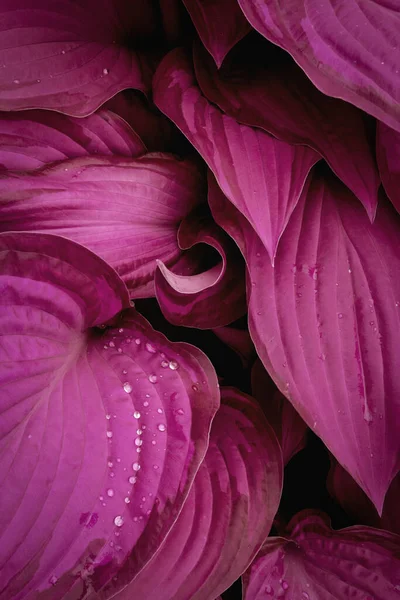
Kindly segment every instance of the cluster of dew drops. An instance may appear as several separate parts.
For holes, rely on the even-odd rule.
[[[177,360],[168,360],[164,353],[160,353],[161,361],[160,366],[164,369],[169,369],[175,372],[179,367]],[[146,428],[146,424],[140,427],[138,422],[137,436],[134,441],[136,448],[136,452],[140,454],[143,441],[141,436]],[[127,480],[132,487],[136,482],[141,466],[139,460],[132,463],[133,474]],[[123,351],[121,347],[117,347],[115,342],[116,336],[113,336],[113,340],[110,341],[103,346],[105,350],[111,349],[115,350],[121,355]],[[126,379],[122,384],[123,391],[127,394],[131,394],[133,390],[132,384]],[[121,528],[124,523],[124,519],[123,515],[116,515],[113,521],[116,528]],[[146,342],[144,345],[146,351],[152,354],[156,354],[157,350],[150,342]],[[159,377],[154,373],[150,373],[147,378],[151,384],[157,384]],[[129,344],[133,341],[138,347],[142,345],[142,340],[139,338],[134,339],[127,337],[124,342]],[[158,431],[162,433],[166,432],[167,427],[164,423],[160,422],[157,426]],[[146,393],[143,404],[144,408],[148,408],[150,395]],[[141,417],[141,413],[136,409],[131,416],[138,421]],[[109,498],[115,497],[113,488],[107,488],[106,493]],[[113,434],[111,430],[107,428],[106,437],[111,441]],[[129,491],[124,500],[126,504],[130,503]],[[185,411],[181,408],[176,411],[178,415],[183,415]],[[133,518],[134,521],[143,520],[143,516]],[[113,462],[109,460],[108,467],[113,468]],[[105,506],[104,496],[100,496],[100,500]],[[157,412],[163,414],[163,409],[158,407]],[[124,369],[122,373],[124,377],[129,373]],[[110,421],[111,415],[106,413],[106,419]],[[125,329],[119,328],[118,333],[123,333]],[[154,464],[153,469],[158,470],[158,465]],[[193,385],[193,390],[198,390],[197,386]],[[110,471],[110,477],[114,476],[113,471]],[[152,440],[151,444],[156,445],[156,441]],[[142,502],[146,501],[146,497],[142,497]],[[151,510],[149,509],[146,514],[150,514]],[[118,536],[118,530],[114,534]],[[152,497],[151,492],[148,496]],[[121,460],[116,458],[117,462]]]

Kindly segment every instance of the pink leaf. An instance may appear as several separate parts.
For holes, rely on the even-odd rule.
[[[93,112],[107,100],[123,89],[134,88],[143,91],[148,89],[152,71],[152,62],[142,51],[129,49],[141,46],[143,40],[154,35],[155,12],[149,1],[143,0],[128,2],[121,0],[86,0],[82,2],[72,2],[68,0],[55,0],[50,3],[45,0],[2,0],[0,11],[0,110],[18,110],[36,108],[46,108],[74,116],[85,116]]]
[[[47,589],[52,600],[76,598],[105,589],[121,590],[152,557],[178,516],[207,448],[211,421],[219,405],[219,392],[215,373],[208,359],[192,345],[170,343],[133,309],[127,310],[114,327],[97,328],[129,303],[126,288],[114,270],[90,251],[68,240],[56,236],[23,232],[0,235],[1,258],[0,295],[2,334],[0,344],[1,428],[0,457],[3,491],[0,498],[0,598],[15,599],[30,598]],[[163,360],[168,360],[169,368],[163,369]]]
[[[383,185],[388,196],[399,213],[400,211],[400,133],[390,128],[383,123],[378,121],[377,126],[376,148],[378,165]]]
[[[274,434],[254,400],[232,388],[222,388],[222,405],[213,421],[207,454],[197,474],[191,491],[181,513],[164,544],[154,558],[132,583],[116,599],[127,600],[140,597],[149,600],[181,600],[189,598],[193,600],[213,600],[217,594],[228,588],[245,570],[267,537],[279,503],[282,481],[282,462],[280,449]]]
[[[270,425],[272,426],[281,446],[285,466],[289,462],[292,457],[306,446],[308,427],[290,403],[280,391],[276,388],[268,374],[265,370],[259,358],[254,364],[251,375],[252,385],[252,392],[254,396],[258,401],[264,412]]]
[[[178,242],[181,249],[188,249],[198,244],[207,244],[218,252],[220,259],[217,263],[196,274],[176,274],[159,261],[155,277],[156,296],[164,315],[171,324],[200,328],[212,328],[224,326],[246,314],[245,268],[243,259],[235,244],[204,210],[201,206],[200,209],[193,212],[182,222],[178,231]]]
[[[33,174],[0,174],[0,218],[2,231],[23,230],[45,231],[65,236],[86,246],[101,256],[115,268],[128,286],[134,298],[154,295],[153,277],[157,259],[161,259],[169,266],[185,260],[177,242],[177,233],[180,222],[203,198],[203,178],[194,162],[177,160],[167,155],[149,154],[137,159],[104,158],[91,156],[64,162]]]
[[[304,511],[294,517],[288,527],[287,537],[269,538],[251,566],[243,577],[244,591],[244,600],[265,600],[269,598],[284,598],[288,600],[343,600],[350,598],[369,600],[398,600],[400,588],[400,537],[381,530],[360,526],[334,531],[330,527],[329,519],[323,514],[313,514],[308,511]]]
[[[388,203],[382,202],[373,225],[353,195],[328,171],[324,176],[314,171],[279,245],[274,269],[268,263],[265,249],[250,226],[228,202],[219,197],[211,208],[216,221],[234,237],[244,253],[248,267],[249,329],[259,356],[280,390],[287,396],[306,423],[314,430],[381,511],[385,495],[391,481],[400,468],[400,439],[398,435],[400,424],[400,373],[397,366],[398,344],[400,333],[400,261],[397,248],[400,228],[399,218]]]
[[[363,204],[372,220],[376,211],[380,181],[373,148],[371,143],[365,115],[350,104],[324,95],[309,81],[302,71],[286,53],[262,40],[256,39],[256,44],[251,38],[238,46],[219,72],[206,53],[197,44],[195,55],[195,68],[200,87],[207,98],[228,114],[243,124],[260,127],[283,141],[294,144],[305,144],[320,153],[340,179],[350,188]]]
[[[184,0],[184,3],[192,19],[202,42],[213,58],[218,67],[220,67],[225,57],[235,44],[243,38],[252,28],[242,13],[236,0]]]
[[[78,119],[47,111],[26,111],[19,113],[2,113],[0,117],[0,166],[6,169],[26,171],[34,170],[52,162],[96,154],[105,156],[110,155],[129,157],[138,157],[146,152],[146,148],[140,138],[120,117],[109,111],[101,110],[88,117]]]
[[[223,192],[252,225],[260,237],[273,261],[279,241],[299,197],[309,170],[320,159],[313,150],[300,146],[293,146],[277,140],[261,130],[242,125],[232,118],[223,114],[218,108],[210,104],[201,93],[196,83],[191,63],[183,51],[178,49],[171,52],[164,58],[157,71],[153,82],[155,103],[182,131],[203,157],[214,174]]]
[[[316,0],[288,0],[283,4],[278,0],[237,0],[245,15],[253,27],[268,39],[290,53],[314,84],[325,94],[345,100],[366,111],[400,132],[400,72],[398,60],[400,49],[400,8],[396,0]]]

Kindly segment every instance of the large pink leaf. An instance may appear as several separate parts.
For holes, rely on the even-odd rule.
[[[129,157],[136,157],[146,153],[146,148],[140,138],[121,118],[110,111],[101,110],[88,117],[79,119],[62,115],[58,113],[37,110],[14,113],[1,113],[0,118],[0,168],[12,170],[31,171],[52,162],[96,154],[105,156],[110,155]]]
[[[400,473],[394,478],[387,492],[381,517],[380,518],[375,508],[369,499],[346,470],[338,463],[333,459],[330,471],[328,475],[327,486],[329,492],[355,522],[388,530],[400,535],[400,514],[399,510],[400,492]]]
[[[400,334],[400,262],[398,250],[400,227],[399,217],[388,202],[381,202],[373,226],[356,198],[332,174],[315,171],[312,175],[310,187],[304,193],[293,214],[279,246],[274,269],[269,265],[264,247],[249,225],[231,205],[215,195],[212,210],[216,220],[237,240],[243,251],[248,265],[249,328],[259,356],[280,390],[287,396],[305,421],[319,436],[381,511],[385,494],[393,477],[400,470],[400,439],[398,435],[400,424],[400,373],[398,367],[398,341]]]
[[[241,11],[239,6],[236,0],[183,0],[196,28],[201,40],[213,58],[218,67],[220,67],[225,57],[232,47],[250,31],[251,27]]]
[[[400,52],[400,8],[397,0],[287,0],[283,3],[278,0],[237,0],[251,25],[268,39],[289,52],[317,87],[325,94],[346,100],[381,120],[400,132],[400,73],[398,56]]]
[[[132,583],[116,599],[123,600],[142,598],[149,600],[214,600],[215,596],[231,585],[245,570],[267,537],[279,503],[282,481],[282,460],[279,445],[272,431],[254,400],[232,388],[222,388],[222,404],[212,424],[209,447],[183,509],[161,549]]]
[[[148,88],[152,71],[151,63],[143,52],[137,50],[149,36],[153,36],[156,20],[152,3],[145,0],[130,2],[123,0],[54,0],[50,3],[45,0],[2,0],[0,8],[0,110],[17,110],[35,108],[45,108],[75,116],[85,116],[91,113],[119,91],[130,87],[144,91]]]
[[[0,226],[3,231],[29,230],[56,233],[72,239],[88,247],[101,256],[115,268],[128,286],[133,297],[144,297],[155,294],[153,278],[157,259],[162,259],[168,266],[182,261],[182,253],[177,242],[177,233],[180,222],[203,198],[203,179],[196,165],[189,161],[181,161],[167,155],[149,154],[135,160],[97,157],[92,156],[64,162],[32,174],[7,173],[0,176]]]
[[[169,53],[163,60],[157,71],[153,82],[155,103],[178,126],[204,158],[216,177],[219,184],[226,195],[248,220],[257,232],[273,261],[280,237],[298,200],[309,170],[320,158],[313,150],[300,146],[293,146],[272,137],[263,131],[239,124],[236,120],[224,114],[216,107],[209,103],[201,93],[196,83],[191,62],[181,49]]]
[[[218,226],[204,209],[200,207],[181,223],[178,233],[178,242],[181,249],[188,249],[200,243],[214,248],[220,254],[220,260],[201,272],[189,275],[176,274],[160,261],[158,263],[159,268],[155,274],[155,286],[157,299],[164,315],[171,324],[201,328],[209,328],[221,327],[235,321],[246,313],[245,267],[243,259],[237,247],[229,236]]]
[[[294,144],[304,144],[313,148],[323,156],[333,170],[361,201],[372,219],[376,211],[380,181],[375,159],[375,155],[363,113],[350,104],[324,95],[315,88],[302,71],[287,54],[265,42],[251,39],[239,45],[219,72],[206,52],[197,44],[195,55],[195,68],[199,84],[205,96],[232,117],[245,124],[260,127],[283,141]]]
[[[400,212],[400,133],[392,129],[383,123],[378,121],[377,124],[376,149],[377,158],[379,170],[384,188],[389,198],[392,202],[398,212]]]
[[[79,597],[110,586],[116,591],[130,581],[156,551],[177,517],[207,449],[210,425],[219,403],[219,392],[215,373],[208,359],[196,348],[183,344],[172,344],[159,334],[132,308],[114,326],[97,328],[129,303],[126,288],[114,270],[90,251],[68,240],[53,235],[24,233],[0,234],[1,286],[0,304],[1,320],[0,363],[1,406],[0,471],[3,492],[0,496],[0,598],[10,600],[37,597],[36,593],[48,590],[42,597],[54,600]]]
[[[243,578],[244,590],[244,600],[266,600],[270,598],[283,598],[287,600],[346,600],[350,598],[362,600],[398,600],[400,589],[400,536],[376,529],[358,526],[335,531],[330,528],[329,519],[323,514],[314,514],[304,511],[294,517],[288,527],[287,536],[268,539],[263,548]]]
[[[307,426],[292,405],[275,386],[259,359],[254,364],[251,375],[252,393],[259,403],[270,424],[273,428],[281,446],[285,466],[294,455],[305,447],[307,439]]]

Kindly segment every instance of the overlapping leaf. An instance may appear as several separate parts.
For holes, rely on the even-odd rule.
[[[155,295],[153,278],[157,258],[184,271],[190,266],[177,244],[177,232],[180,222],[203,198],[203,179],[196,165],[189,161],[181,161],[167,155],[149,154],[134,160],[116,158],[88,157],[64,162],[32,174],[0,173],[0,226],[3,231],[30,230],[54,233],[68,237],[88,247],[101,256],[115,268],[128,286],[133,297]]]
[[[308,428],[291,404],[279,390],[277,390],[268,374],[259,359],[254,364],[251,375],[252,383],[252,393],[259,403],[270,424],[273,428],[281,446],[285,466],[295,454],[305,447]]]
[[[154,39],[156,18],[153,4],[144,0],[129,2],[122,0],[86,0],[82,2],[67,0],[37,0],[33,3],[29,0],[3,0],[0,9],[0,110],[16,110],[36,108],[46,108],[74,116],[85,116],[91,113],[119,91],[128,88],[134,88],[143,91],[148,89],[152,72],[151,61],[143,51],[135,50],[142,46],[144,40]]]
[[[198,243],[206,244],[216,250],[219,254],[221,260],[196,274],[186,275],[175,274],[160,261],[158,262],[159,268],[155,274],[156,295],[162,311],[167,320],[173,324],[207,329],[225,326],[246,314],[245,267],[243,259],[236,245],[201,206],[183,221],[178,231],[178,242],[181,249],[193,248]]]
[[[214,600],[215,595],[223,591],[242,574],[268,535],[279,502],[282,480],[282,462],[280,449],[274,434],[254,400],[232,388],[222,388],[222,404],[212,424],[209,447],[181,513],[159,552],[131,584],[120,594],[115,597],[119,600],[128,600],[138,597],[154,600],[181,600],[189,598],[196,600]]]
[[[355,522],[388,530],[400,535],[400,515],[398,510],[400,497],[400,475],[398,474],[393,480],[387,492],[381,518],[371,502],[347,471],[343,469],[333,458],[327,481],[327,487],[330,493],[335,499]]]
[[[184,0],[184,3],[192,19],[200,37],[203,43],[213,58],[218,67],[220,67],[225,57],[232,47],[248,33],[252,28],[244,16],[236,0]]]
[[[398,435],[400,424],[399,398],[400,378],[397,366],[398,339],[400,334],[400,262],[397,250],[400,227],[398,216],[387,202],[380,205],[375,223],[371,225],[365,212],[352,194],[330,172],[320,173],[317,169],[294,212],[280,243],[274,269],[269,265],[264,247],[247,222],[220,196],[211,197],[211,207],[216,220],[236,239],[246,258],[249,275],[249,328],[259,356],[280,390],[287,396],[305,421],[319,436],[381,511],[385,494],[393,477],[399,471],[400,443]]]
[[[397,600],[400,592],[400,537],[381,530],[361,526],[333,531],[330,527],[329,519],[324,514],[314,514],[304,511],[293,518],[287,529],[287,536],[268,539],[263,548],[243,578],[245,600],[264,600],[268,598],[285,598],[285,600],[311,600],[317,598],[323,600],[344,600],[350,597],[368,600]]]
[[[213,331],[218,338],[237,353],[239,356],[245,369],[251,366],[256,357],[254,345],[247,329],[240,329],[232,326],[230,327],[222,327],[214,329]]]
[[[271,41],[290,53],[314,84],[325,94],[348,101],[384,122],[389,126],[400,132],[400,73],[398,56],[400,52],[400,9],[397,0],[302,0],[288,0],[283,4],[278,0],[237,0],[245,15],[254,28]]]
[[[195,47],[195,69],[199,85],[206,97],[235,119],[244,124],[260,127],[283,141],[294,144],[304,144],[319,152],[338,176],[354,193],[364,205],[371,219],[375,216],[380,181],[369,131],[365,115],[350,104],[323,94],[311,83],[302,71],[286,53],[262,40],[250,37],[239,44],[219,72],[199,43]]]
[[[379,170],[384,188],[389,198],[392,202],[398,212],[400,212],[400,133],[392,129],[383,123],[378,121],[377,125],[376,146],[376,151]]]
[[[53,162],[96,154],[106,156],[138,157],[146,152],[146,148],[137,134],[118,116],[110,111],[101,110],[88,117],[79,119],[45,111],[26,111],[18,113],[2,113],[0,117],[0,167],[4,169],[26,171],[34,170]]]
[[[216,107],[210,104],[201,93],[196,83],[191,62],[182,50],[177,49],[171,52],[164,58],[157,71],[153,82],[155,103],[178,126],[204,158],[216,177],[220,186],[228,198],[241,212],[252,225],[267,249],[271,259],[274,259],[278,243],[299,197],[309,170],[320,157],[309,148],[291,145],[273,138],[264,131],[239,124],[236,120],[224,114]]]
[[[219,403],[219,392],[215,373],[207,358],[199,350],[185,344],[172,344],[159,334],[133,309],[126,311],[114,327],[98,328],[129,304],[127,289],[114,270],[90,251],[68,240],[49,234],[4,233],[0,237],[1,253],[0,299],[1,327],[0,355],[1,417],[0,466],[2,482],[0,529],[0,598],[19,599],[42,593],[39,597],[57,599],[87,595],[111,585],[114,591],[123,588],[154,554],[176,519],[207,448],[210,424]]]

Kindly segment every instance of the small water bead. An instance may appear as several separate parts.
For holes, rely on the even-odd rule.
[[[165,424],[161,423],[157,426],[157,427],[160,432],[164,432],[166,429],[166,428]]]
[[[122,372],[122,374],[126,375],[127,374],[127,370],[124,369]]]
[[[184,410],[181,408],[180,408],[176,410],[177,414],[182,415],[184,414]]]
[[[122,348],[118,348],[117,352],[118,350],[118,353],[122,353]]]
[[[160,415],[161,414],[163,413],[163,409],[162,408],[158,408],[157,411]]]
[[[143,431],[141,429],[137,429],[136,431],[137,435],[142,435]]]
[[[110,420],[111,418],[111,414],[106,414],[105,416],[107,420]]]
[[[148,378],[151,384],[152,382],[154,385],[157,381],[157,376],[154,374],[150,374]]]
[[[149,406],[149,402],[148,401],[144,401],[143,404],[144,407],[148,407]]]
[[[168,368],[169,364],[170,363],[166,360],[163,360],[161,363],[161,367],[164,368]]]
[[[151,343],[147,342],[146,342],[145,346],[146,350],[150,353],[156,353],[156,349]]]
[[[142,502],[145,502],[146,501],[146,497],[144,495],[142,498]]]
[[[267,584],[264,589],[265,593],[271,595],[273,592],[273,587],[272,589],[271,585]]]
[[[107,439],[108,437],[109,439],[112,438],[113,434],[113,432],[109,430],[106,432]]]
[[[309,600],[310,597],[308,593],[304,591],[302,593],[302,599],[307,600]]]
[[[115,477],[115,473],[111,471],[109,474],[110,477],[113,478]]]
[[[119,328],[118,332],[119,330],[119,333],[123,333],[124,331],[124,329],[123,328]]]
[[[125,497],[124,502],[127,504],[131,503],[130,502],[130,498],[129,497]]]
[[[102,347],[107,350],[108,348],[108,344],[107,346],[106,344]]]
[[[141,446],[143,444],[143,440],[139,437],[138,436],[135,440],[135,445],[137,446]]]
[[[175,361],[170,361],[169,364],[169,368],[172,370],[177,370],[179,368],[179,364]]]
[[[139,418],[140,420],[141,415],[142,414],[138,411],[136,411],[133,413],[133,417],[138,420]]]
[[[137,479],[135,476],[130,476],[128,480],[131,485],[132,483],[132,485],[136,483]]]
[[[145,394],[146,399],[147,398],[150,398],[150,394],[146,393],[148,394]]]
[[[146,515],[150,515],[151,513],[151,509],[149,509],[146,511]]]
[[[338,313],[338,318],[341,319],[343,318],[343,314],[342,313]]]
[[[132,387],[130,383],[129,382],[125,382],[123,385],[123,388],[126,393],[131,393],[132,391]]]
[[[102,501],[104,500],[104,497],[103,496],[99,496],[99,500]]]
[[[112,468],[113,466],[113,462],[112,461],[108,461],[107,466],[108,464],[108,467]]]
[[[108,75],[109,73],[109,69],[105,68],[103,70],[103,75]]]
[[[49,580],[49,582],[51,585],[55,585],[57,583],[58,579],[54,574]]]
[[[141,452],[141,448],[139,447],[137,447],[136,450],[137,453],[140,453]]]
[[[138,338],[135,339],[135,344],[138,345],[140,345],[141,344],[141,340]]]
[[[199,389],[197,385],[192,385],[193,392],[194,391],[196,391],[196,393]]]
[[[109,497],[113,497],[114,495],[114,490],[110,488],[110,489],[107,490],[107,494]]]
[[[126,344],[130,344],[132,340],[130,339],[132,338],[127,338],[126,340]]]
[[[135,462],[132,465],[132,469],[135,471],[139,471],[141,467],[139,463]]]
[[[109,346],[113,348],[115,347],[115,345],[114,341],[111,340],[109,343]]]
[[[282,584],[281,583],[283,589],[286,590],[289,588],[289,584],[285,581],[283,581]]]
[[[114,524],[118,527],[122,527],[124,520],[122,516],[120,515],[119,515],[114,518]]]
[[[151,443],[153,444],[151,445],[156,445],[156,441],[154,440],[153,439]]]
[[[12,82],[15,84],[19,84],[20,82],[20,80],[18,79],[16,79]]]
[[[153,465],[154,470],[158,470],[159,468],[159,466],[157,465]]]

